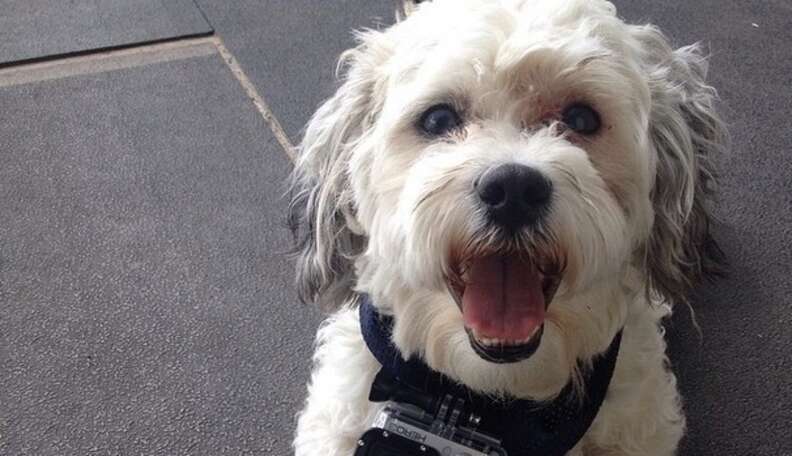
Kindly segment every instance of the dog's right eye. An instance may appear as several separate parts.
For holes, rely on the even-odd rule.
[[[420,119],[419,126],[420,130],[427,135],[434,137],[444,135],[460,126],[461,122],[460,116],[453,107],[447,104],[439,104],[431,107],[423,113]]]

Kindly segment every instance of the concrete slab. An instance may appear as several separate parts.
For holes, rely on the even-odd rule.
[[[393,23],[396,1],[343,0],[328,4],[311,0],[281,0],[230,2],[221,2],[209,0],[196,0],[213,26],[267,101],[286,132],[293,141],[297,140],[304,125],[319,103],[331,95],[336,87],[335,64],[340,53],[354,43],[352,30],[363,27],[377,27],[379,23]]]
[[[282,183],[290,165],[247,96],[217,54],[203,55],[193,50],[166,62],[140,66],[115,64],[105,71],[0,88],[0,303],[0,455],[33,455],[204,454],[209,455],[288,454],[295,412],[302,400],[317,317],[311,308],[297,304],[292,289],[292,269],[281,254],[290,241],[283,225]]]
[[[100,2],[89,0],[75,0],[67,2],[55,2],[47,0],[0,0],[0,66],[15,62],[99,49],[130,45],[188,36],[195,36],[211,33],[211,28],[192,0],[104,0]]]

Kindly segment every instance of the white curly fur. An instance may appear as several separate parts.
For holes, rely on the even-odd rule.
[[[294,446],[297,456],[347,456],[382,405],[368,403],[367,394],[379,366],[362,341],[355,308],[357,293],[369,293],[380,309],[395,316],[393,340],[404,356],[420,355],[431,367],[477,391],[548,401],[578,375],[577,366],[605,350],[619,329],[624,328],[620,354],[606,400],[585,437],[570,455],[673,455],[685,426],[674,374],[668,370],[661,321],[719,258],[708,231],[707,201],[712,190],[711,156],[723,148],[726,133],[713,110],[714,90],[705,83],[706,63],[694,46],[673,51],[661,33],[651,26],[631,26],[619,20],[612,4],[599,0],[436,0],[412,9],[405,19],[386,30],[360,33],[360,45],[344,54],[345,80],[338,92],[317,111],[306,130],[294,176],[292,220],[301,239],[297,281],[303,296],[334,312],[320,328],[306,406],[299,416]],[[530,359],[510,364],[492,364],[479,357],[470,346],[460,310],[445,286],[453,251],[476,241],[486,229],[472,191],[475,179],[486,169],[501,163],[521,163],[541,171],[553,183],[553,201],[542,227],[522,234],[522,246],[558,256],[566,266],[559,290],[548,309],[541,344]],[[464,115],[464,129],[446,140],[427,139],[415,127],[423,110],[438,103],[450,103]],[[593,105],[604,121],[601,132],[589,138],[560,129],[559,112],[574,101]]]

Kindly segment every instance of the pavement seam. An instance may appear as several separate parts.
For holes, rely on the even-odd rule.
[[[214,30],[207,21],[210,30],[172,37],[134,42],[115,45],[103,46],[66,52],[8,61],[0,62],[0,69],[10,68],[54,61],[58,61],[99,54],[114,53],[126,50],[150,47],[163,44],[176,43],[191,40],[205,38],[213,34]]]
[[[237,59],[227,48],[218,36],[189,38],[122,48],[100,50],[96,52],[64,56],[0,68],[0,88],[64,78],[79,75],[93,74],[141,66],[156,63],[219,53],[222,59],[245,91],[269,127],[279,144],[291,161],[296,161],[296,149],[270,107],[238,63]]]
[[[278,142],[291,161],[296,161],[296,149],[266,101],[259,93],[255,86],[247,76],[232,53],[226,48],[222,40],[218,36],[214,36],[212,39],[221,56],[235,77],[241,85],[269,127]]]
[[[126,48],[100,51],[89,54],[62,57],[49,60],[6,67],[0,69],[0,88],[5,87],[64,78],[79,75],[93,74],[147,65],[160,62],[178,60],[200,56],[217,54],[217,49],[210,37],[206,37],[176,40],[155,44],[149,44]]]

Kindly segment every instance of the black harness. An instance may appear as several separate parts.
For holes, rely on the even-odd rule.
[[[496,399],[476,392],[431,369],[418,357],[414,356],[405,361],[391,341],[393,319],[379,313],[367,296],[362,296],[359,309],[360,323],[363,337],[369,349],[382,366],[372,387],[369,399],[373,402],[398,401],[400,395],[424,397],[426,411],[432,408],[437,399],[449,395],[464,400],[469,413],[481,418],[478,430],[500,439],[509,456],[563,456],[577,444],[591,425],[606,395],[619,352],[621,332],[617,333],[608,349],[594,359],[591,369],[582,369],[585,395],[581,399],[574,393],[571,383],[567,385],[553,402],[538,402],[521,399]]]

